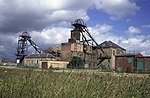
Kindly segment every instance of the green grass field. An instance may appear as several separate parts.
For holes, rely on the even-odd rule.
[[[18,68],[20,69],[12,68],[6,68],[0,67],[0,98],[150,98],[150,75],[148,74],[127,74],[123,73],[107,72],[103,72],[96,70],[65,70],[51,70],[29,69],[24,69]]]

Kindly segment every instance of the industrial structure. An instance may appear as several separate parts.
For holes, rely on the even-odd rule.
[[[107,56],[108,55],[112,58],[110,60],[102,62],[105,64],[103,65],[108,65],[108,69],[109,68],[113,70],[115,69],[115,60],[116,62],[115,57],[117,55],[122,55],[126,54],[126,49],[125,49],[120,46],[116,44],[111,41],[104,41],[104,42],[100,44],[100,45],[105,52],[106,54],[107,52]]]
[[[107,55],[103,49],[102,49],[91,35],[88,30],[86,25],[82,19],[78,19],[73,22],[72,21],[72,25],[74,28],[75,29],[71,30],[71,37],[68,41],[67,43],[62,43],[61,45],[62,49],[61,47],[62,60],[71,61],[72,57],[75,56],[81,57],[83,60],[86,68],[98,68],[103,66],[102,62],[106,60],[109,60],[111,57]]]
[[[23,64],[26,66],[34,65],[40,68],[58,67],[61,68],[67,68],[67,64],[69,64],[74,56],[82,59],[84,63],[84,68],[96,68],[109,69],[117,71],[127,72],[144,71],[142,72],[149,71],[150,71],[150,57],[146,57],[140,54],[126,54],[126,49],[123,48],[116,44],[111,41],[105,41],[99,45],[96,41],[91,35],[88,30],[86,25],[82,19],[78,19],[73,22],[72,23],[73,28],[71,31],[70,37],[66,43],[61,43],[61,46],[53,46],[44,51],[44,52],[40,50],[38,46],[31,40],[31,37],[28,32],[24,32],[20,35],[19,36],[17,52],[16,57],[17,55],[17,63],[19,64]],[[33,46],[35,50],[38,53],[34,54],[28,55],[28,41],[32,47]]]
[[[94,39],[89,32],[86,25],[82,19],[78,19],[71,23],[74,28],[75,29],[71,30],[71,37],[68,42],[69,43],[62,43],[61,46],[61,50],[60,52],[56,54],[56,52],[50,52],[55,58],[55,59],[59,57],[58,56],[62,59],[58,59],[61,61],[65,61],[70,62],[73,56],[78,56],[82,58],[84,62],[85,66],[85,67],[90,68],[95,68],[102,67],[102,62],[106,60],[109,60],[111,57],[107,55]],[[30,56],[27,56],[28,48],[28,42],[32,45],[39,55],[40,53],[44,54],[39,48],[31,39],[31,37],[28,32],[24,32],[20,35],[19,36],[17,52],[16,57],[17,55],[17,63],[26,63],[28,62],[24,61],[25,57],[28,58],[30,58]]]
[[[32,46],[33,46],[37,53],[38,51],[39,54],[43,52],[38,48],[40,47],[36,45],[31,39],[31,37],[29,33],[28,32],[24,32],[20,35],[19,36],[18,44],[16,56],[17,56],[17,64],[19,64],[23,63],[23,61],[25,57],[26,55],[27,57],[28,51],[28,41],[31,45]]]
[[[142,54],[138,53],[134,54],[124,54],[116,55],[115,59],[116,57],[115,71],[124,72],[149,72],[150,70],[150,56],[143,56]]]

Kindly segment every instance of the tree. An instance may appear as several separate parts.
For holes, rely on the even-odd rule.
[[[84,68],[84,64],[83,60],[79,57],[73,56],[72,60],[71,60],[67,66],[67,68],[78,69]]]

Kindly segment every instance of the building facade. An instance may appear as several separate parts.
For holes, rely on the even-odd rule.
[[[101,42],[100,46],[107,55],[111,57],[111,59],[107,60],[106,59],[103,63],[103,65],[107,65],[109,67],[114,70],[115,68],[115,56],[118,55],[122,54],[126,54],[126,49],[123,48],[116,44],[111,41],[106,41],[102,43]],[[102,53],[101,50],[100,53]]]
[[[39,68],[42,68],[47,69],[52,67],[53,68],[59,68],[66,69],[67,68],[67,64],[69,64],[69,62],[63,61],[56,61],[44,60],[40,60]]]
[[[51,54],[47,53],[43,53],[41,54],[32,54],[28,56],[25,57],[24,61],[24,65],[27,66],[41,68],[50,68],[48,67],[57,68],[55,67],[60,68],[67,68],[67,64],[70,62],[61,61],[56,58],[56,57]]]
[[[71,38],[67,40],[69,41],[66,43],[62,43],[61,46],[61,60],[70,62],[72,60],[73,56],[79,57],[83,60],[85,64],[85,68],[94,68],[96,66],[97,62],[96,63],[97,59],[94,58],[95,54],[92,53],[94,53],[93,51],[93,47],[89,45],[83,45],[83,42],[81,45],[80,38],[80,34],[79,30],[71,30]],[[97,54],[96,55],[97,57]]]
[[[150,57],[148,56],[143,56],[143,55],[139,53],[137,54],[130,54],[120,55],[116,55],[116,59],[115,63],[116,61],[115,71],[124,72],[149,72],[150,70]]]

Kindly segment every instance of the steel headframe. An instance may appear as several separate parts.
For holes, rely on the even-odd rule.
[[[16,56],[17,56],[17,63],[23,63],[24,57],[27,56],[28,52],[28,42],[31,44],[38,53],[42,53],[42,52],[39,48],[31,39],[31,37],[29,33],[28,32],[24,32],[20,35],[19,36],[18,44]]]
[[[102,46],[101,48],[98,44],[89,32],[89,31],[86,25],[82,19],[77,19],[73,22],[72,23],[73,28],[74,26],[74,30],[78,30],[81,34],[81,39],[83,40],[79,41],[85,46],[85,45],[89,45],[97,49],[100,49],[101,50],[103,54],[100,54],[99,58],[98,56],[99,62],[97,65],[98,68],[104,60],[109,59],[111,58],[106,54],[102,48]]]

